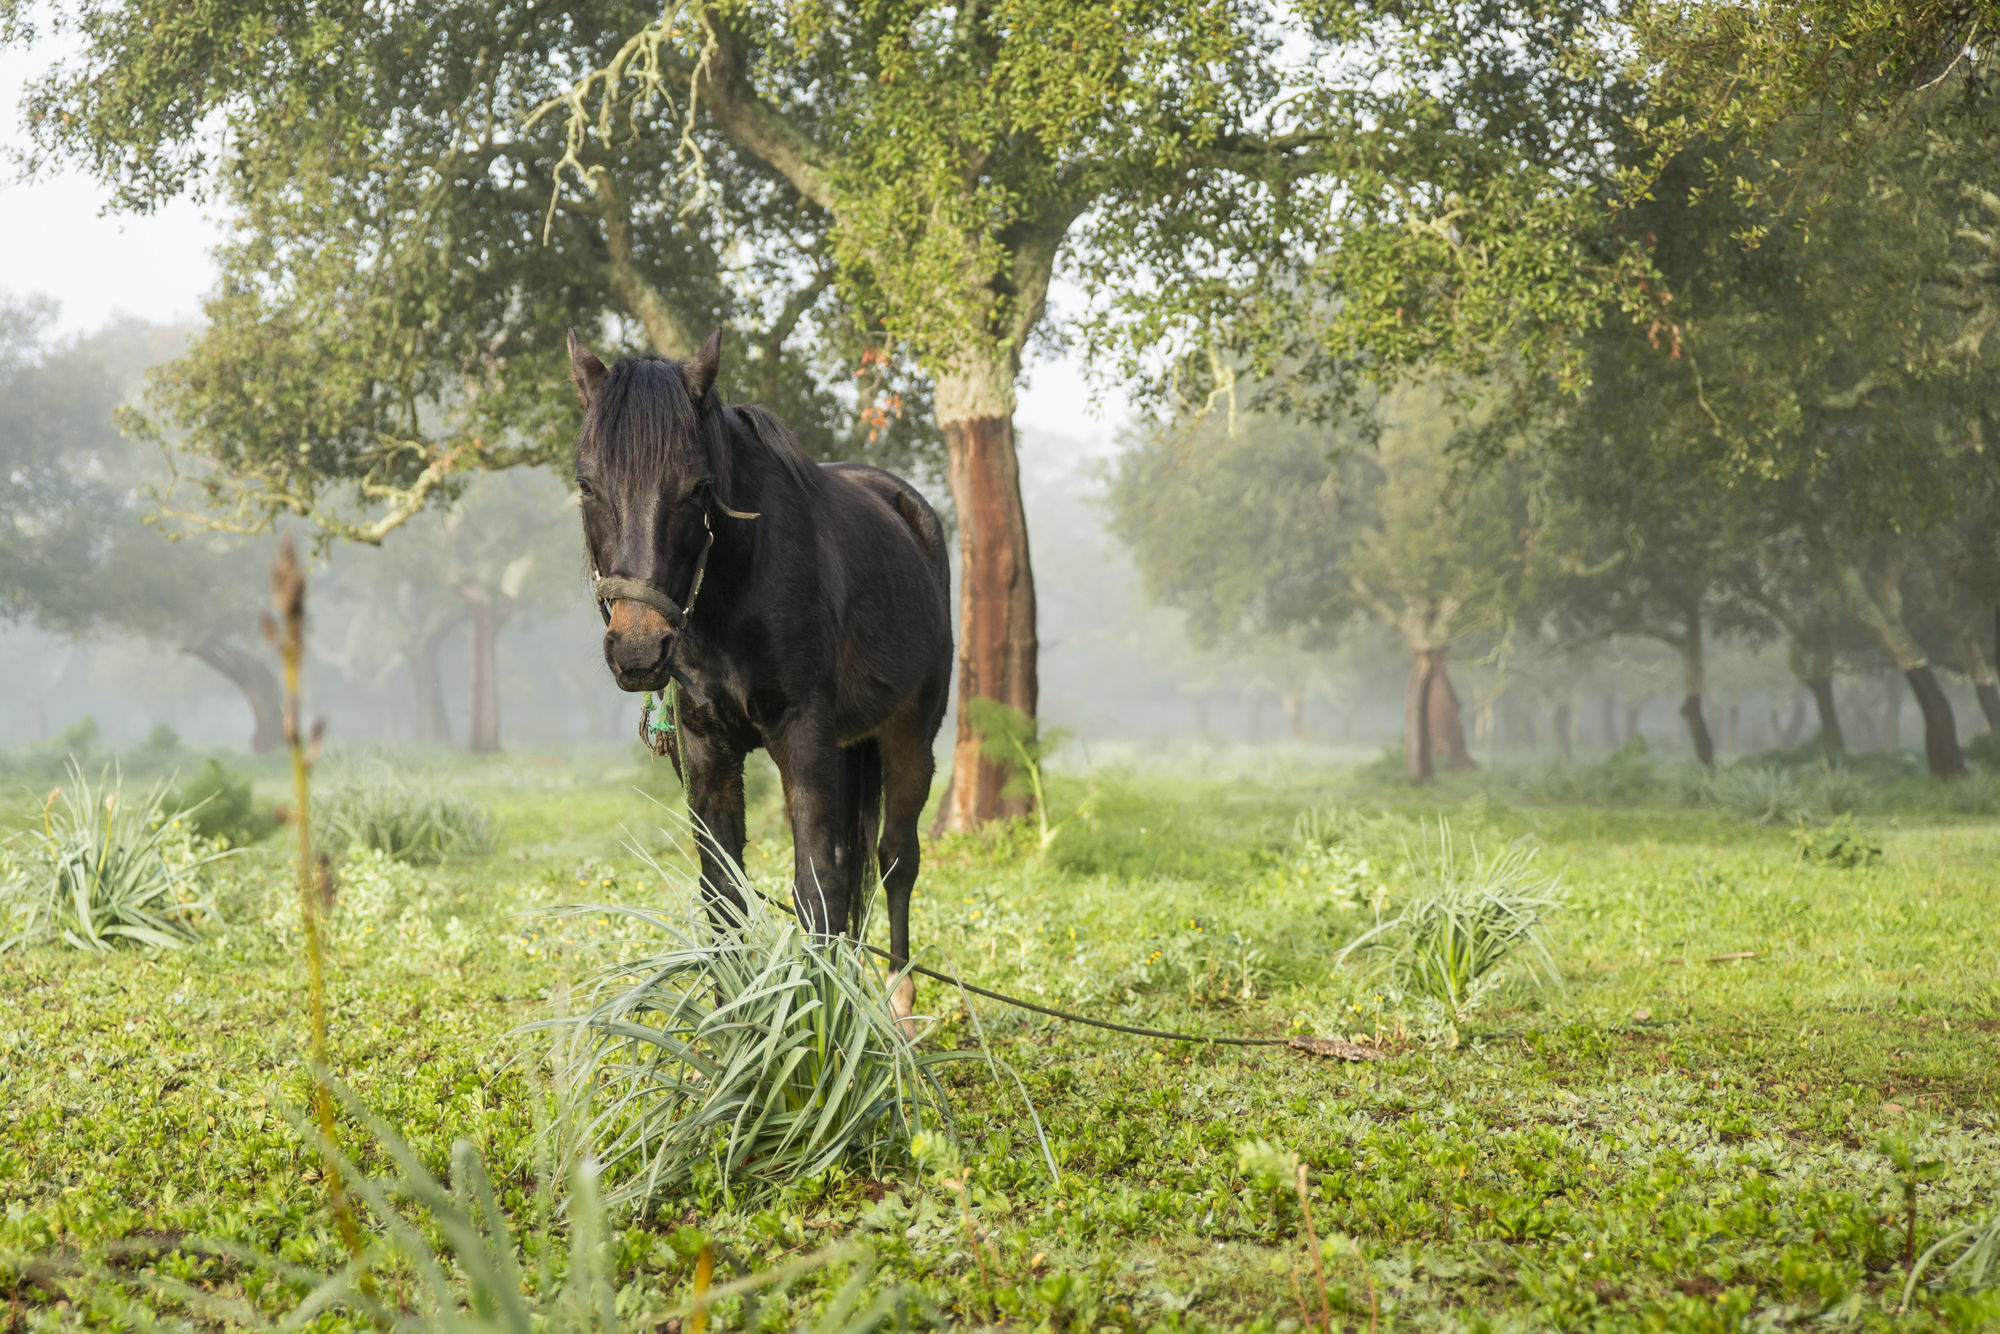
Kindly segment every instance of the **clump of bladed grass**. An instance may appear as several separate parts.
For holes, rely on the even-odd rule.
[[[130,798],[114,770],[94,785],[73,761],[65,784],[48,795],[39,826],[0,849],[0,951],[58,941],[82,950],[105,952],[123,943],[157,949],[177,947],[195,939],[216,913],[207,895],[208,868],[227,855],[227,850],[195,835],[189,810],[170,810],[164,783]]]
[[[1340,963],[1363,950],[1374,955],[1404,994],[1426,997],[1443,1004],[1456,1022],[1465,1016],[1503,980],[1511,964],[1533,981],[1555,982],[1561,975],[1548,947],[1544,922],[1565,904],[1565,892],[1558,878],[1535,869],[1535,849],[1522,842],[1510,843],[1491,855],[1472,843],[1460,851],[1442,820],[1434,847],[1428,842],[1408,855],[1417,890],[1402,901],[1396,912],[1351,942],[1338,957]]]
[[[584,981],[577,1011],[543,1026],[559,1031],[558,1053],[581,1143],[605,1165],[608,1203],[640,1207],[712,1182],[729,1197],[752,1196],[847,1165],[875,1172],[908,1162],[912,1137],[949,1121],[945,1094],[935,1070],[943,1062],[981,1058],[977,1052],[926,1052],[888,1004],[893,980],[853,939],[816,935],[763,898],[733,866],[730,875],[743,907],[727,910],[734,921],[718,926],[701,906],[696,886],[683,876],[678,908],[582,907],[568,911],[622,918],[640,931],[630,954]]]
[[[386,769],[342,788],[327,798],[321,818],[325,846],[337,849],[371,848],[409,865],[432,865],[453,857],[481,854],[492,850],[494,840],[492,818],[484,807],[450,792],[423,790]]]

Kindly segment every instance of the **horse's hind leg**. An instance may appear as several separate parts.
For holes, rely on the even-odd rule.
[[[882,835],[877,851],[889,911],[892,966],[901,971],[909,962],[909,905],[920,864],[919,826],[922,809],[929,795],[935,763],[929,743],[912,725],[891,725],[880,737],[884,787]],[[914,1009],[914,981],[905,976],[892,994],[892,1007],[909,1032],[913,1026],[906,1021]]]

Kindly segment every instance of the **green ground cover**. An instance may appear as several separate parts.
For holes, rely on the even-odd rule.
[[[1610,782],[1559,785],[1548,772],[1463,778],[1422,794],[1351,771],[1241,754],[1096,772],[1093,819],[1071,822],[1044,855],[1028,829],[931,845],[912,918],[924,961],[984,984],[1128,1022],[1214,1033],[1361,1037],[1387,1054],[1374,1065],[1140,1041],[980,1003],[985,1036],[1027,1085],[1062,1176],[1051,1182],[1017,1094],[969,1063],[950,1076],[962,1197],[933,1170],[831,1175],[762,1201],[732,1201],[710,1182],[650,1217],[621,1220],[618,1307],[628,1329],[660,1328],[691,1282],[691,1228],[746,1272],[852,1237],[875,1255],[871,1286],[907,1290],[909,1320],[1074,1330],[1317,1326],[1321,1303],[1297,1196],[1242,1170],[1238,1146],[1259,1139],[1303,1160],[1334,1324],[1388,1329],[1980,1328],[2000,1324],[1994,1296],[1926,1290],[1900,1314],[1908,1218],[1890,1148],[1939,1165],[1917,1185],[1916,1246],[2000,1208],[2000,856],[2000,826],[1979,795],[1864,799],[1846,829],[1880,858],[1805,858],[1790,819],[1757,820],[1655,776],[1604,799]],[[140,1244],[120,1262],[230,1290],[257,1290],[259,1277],[175,1250],[186,1236],[240,1239],[299,1263],[333,1268],[341,1255],[312,1153],[284,1114],[305,1101],[298,911],[277,839],[236,857],[216,893],[225,926],[188,950],[91,956],[52,947],[0,955],[0,1268],[8,1328],[117,1323],[109,1300],[61,1277],[61,1261],[121,1240]],[[332,973],[332,1063],[349,1087],[442,1173],[456,1138],[481,1148],[510,1209],[525,1209],[545,1113],[537,1040],[516,1034],[610,947],[611,923],[521,915],[571,901],[656,904],[676,896],[625,842],[674,863],[671,775],[609,753],[446,762],[394,756],[408,783],[481,804],[493,815],[493,850],[410,869],[364,849],[346,855]],[[1549,930],[1561,988],[1506,987],[1459,1021],[1333,959],[1410,886],[1409,850],[1436,836],[1441,815],[1455,838],[1494,847],[1529,838],[1570,895]],[[811,1320],[847,1275],[845,1261],[799,1279],[754,1314],[766,1329]],[[751,875],[770,881],[790,862],[772,782],[753,780]],[[943,1019],[930,1044],[976,1044],[959,996],[927,982],[920,1007]],[[10,786],[0,812],[10,832],[38,822],[41,795]],[[1085,799],[1085,778],[1056,777],[1059,813]],[[715,1324],[736,1328],[746,1308],[725,1302]]]

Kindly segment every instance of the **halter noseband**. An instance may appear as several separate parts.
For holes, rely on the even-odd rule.
[[[703,505],[705,540],[703,550],[698,558],[685,606],[678,605],[660,588],[649,581],[622,576],[602,576],[592,567],[593,593],[605,624],[610,622],[610,602],[625,600],[637,601],[661,612],[671,629],[677,632],[684,627],[693,610],[702,585],[714,538],[709,506]],[[713,505],[731,518],[751,520],[761,517],[757,513],[737,511],[715,500]]]

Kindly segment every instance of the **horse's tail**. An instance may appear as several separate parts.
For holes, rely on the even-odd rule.
[[[880,837],[883,788],[883,768],[878,741],[870,737],[842,749],[842,815],[848,841],[846,853],[849,929],[858,939],[865,924],[865,914],[878,882],[876,851]]]

